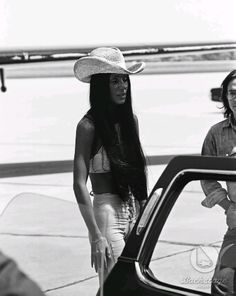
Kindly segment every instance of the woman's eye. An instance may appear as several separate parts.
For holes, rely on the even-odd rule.
[[[128,78],[127,77],[123,77],[119,79],[112,79],[111,82],[113,85],[116,85],[120,83],[120,82],[125,83],[129,82],[128,81]]]

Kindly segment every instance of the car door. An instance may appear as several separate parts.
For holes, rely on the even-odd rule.
[[[216,180],[224,187],[226,182],[231,181],[236,182],[236,162],[234,158],[191,156],[179,156],[171,161],[153,188],[145,208],[135,225],[121,256],[106,281],[101,292],[104,295],[134,296],[171,295],[216,295],[230,295],[225,293],[223,280],[214,283],[213,278],[217,265],[224,235],[228,228],[224,211],[221,207],[206,208],[200,205],[205,196],[201,189],[200,180]],[[232,266],[236,268],[236,259],[234,254],[231,260]]]

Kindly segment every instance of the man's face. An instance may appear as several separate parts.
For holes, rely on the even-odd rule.
[[[231,80],[228,86],[227,95],[228,100],[230,109],[232,110],[235,120],[236,118],[236,78],[232,79],[234,80]]]

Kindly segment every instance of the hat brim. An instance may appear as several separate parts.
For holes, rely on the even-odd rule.
[[[97,74],[107,73],[122,74],[136,74],[140,72],[144,69],[145,65],[145,63],[143,62],[139,62],[134,64],[127,68],[125,66],[117,64],[112,62],[108,62],[106,59],[98,57],[89,56],[87,57],[83,57],[81,58],[75,63],[74,68],[74,73],[76,78],[83,82],[89,83],[92,75]]]

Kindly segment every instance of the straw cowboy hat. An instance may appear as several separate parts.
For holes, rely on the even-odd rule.
[[[126,66],[124,57],[121,51],[117,48],[104,47],[100,47],[93,50],[85,57],[80,58],[74,65],[74,73],[76,78],[83,82],[90,82],[91,75],[104,73],[127,74],[135,74],[141,72],[144,68],[144,63],[142,62],[136,63],[128,68]]]

